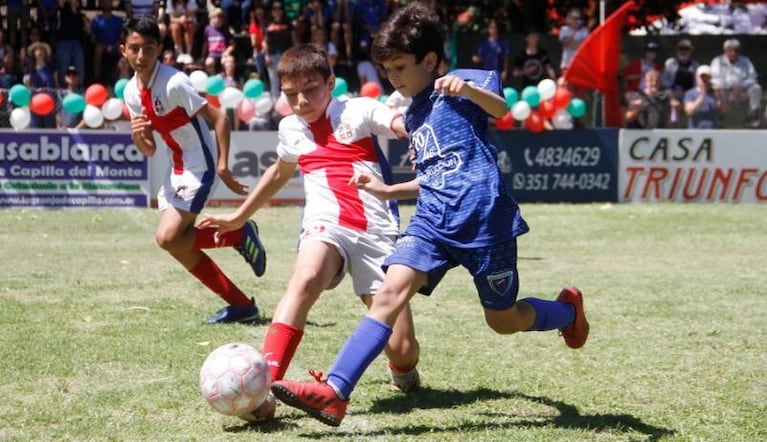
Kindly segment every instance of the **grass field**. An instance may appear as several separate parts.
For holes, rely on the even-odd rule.
[[[119,441],[244,440],[595,441],[765,441],[767,432],[767,205],[525,205],[522,211],[533,230],[519,240],[522,295],[553,299],[564,284],[577,284],[584,292],[592,335],[583,350],[568,350],[555,332],[496,336],[485,326],[470,278],[462,269],[451,271],[431,299],[418,296],[413,303],[422,350],[421,369],[425,388],[409,397],[389,390],[384,359],[375,361],[355,392],[348,417],[338,429],[325,426],[288,407],[279,407],[276,421],[255,426],[213,412],[198,394],[198,371],[206,355],[216,346],[236,340],[260,345],[267,321],[291,272],[300,208],[266,208],[256,215],[269,254],[267,274],[258,280],[233,249],[210,251],[225,272],[257,300],[267,319],[260,325],[203,325],[202,320],[223,305],[154,244],[153,233],[159,213],[153,210],[0,210],[0,441],[114,440]],[[306,335],[287,377],[308,380],[307,367],[326,370],[340,345],[364,312],[347,282],[324,295],[311,313]]]

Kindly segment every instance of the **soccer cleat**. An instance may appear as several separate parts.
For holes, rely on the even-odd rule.
[[[405,373],[401,373],[394,370],[390,365],[389,369],[391,380],[390,385],[392,389],[398,390],[404,393],[409,393],[417,390],[420,386],[420,376],[416,367]]]
[[[349,401],[339,399],[335,391],[325,380],[321,380],[322,372],[317,372],[310,370],[310,374],[315,378],[316,382],[304,382],[276,381],[271,385],[271,390],[278,399],[287,405],[303,410],[311,416],[325,424],[338,427],[345,416]]]
[[[249,306],[239,307],[230,305],[221,309],[214,315],[208,318],[205,322],[209,324],[238,322],[239,323],[247,323],[254,322],[258,317],[259,310],[258,309],[253,298],[251,298]]]
[[[585,343],[589,334],[589,324],[585,316],[583,304],[582,294],[577,288],[571,287],[564,287],[557,298],[558,301],[571,304],[575,310],[574,320],[570,325],[560,330],[560,334],[564,339],[567,346],[574,349],[582,347]]]
[[[254,220],[248,220],[243,226],[245,238],[243,244],[234,247],[243,257],[253,270],[258,278],[264,274],[266,267],[266,255],[264,247],[258,235],[258,226]]]
[[[251,412],[236,416],[248,422],[261,422],[273,419],[276,411],[276,400],[273,394],[270,391],[264,402],[257,408]]]

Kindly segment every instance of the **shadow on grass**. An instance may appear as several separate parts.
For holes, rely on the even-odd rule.
[[[278,418],[259,422],[243,422],[239,425],[224,426],[223,430],[228,433],[273,433],[296,429],[299,425],[297,423],[289,422],[285,419]]]
[[[361,434],[358,430],[351,432],[333,431],[333,436],[347,437],[394,435],[413,435],[444,433],[451,434],[472,431],[486,431],[494,428],[503,429],[514,427],[526,428],[535,427],[550,427],[583,430],[595,433],[606,432],[640,433],[647,437],[643,440],[654,441],[675,434],[674,430],[647,424],[637,417],[626,414],[603,414],[581,415],[575,406],[545,397],[532,396],[517,392],[504,392],[483,388],[470,391],[442,390],[423,388],[416,393],[406,397],[400,396],[380,400],[375,402],[368,412],[372,414],[381,413],[401,414],[417,409],[447,409],[480,401],[503,399],[519,399],[537,403],[554,408],[559,413],[546,412],[536,416],[516,416],[512,408],[507,413],[489,412],[474,414],[473,417],[486,417],[491,421],[480,419],[451,425],[439,426],[438,422],[433,422],[428,425],[409,425],[405,427],[388,426],[377,430],[365,431]],[[310,437],[323,437],[323,432],[304,435]],[[504,417],[508,420],[500,422]]]

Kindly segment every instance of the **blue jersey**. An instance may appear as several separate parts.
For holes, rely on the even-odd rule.
[[[416,210],[404,234],[438,240],[455,247],[468,248],[484,247],[509,240],[528,231],[528,227],[521,216],[518,205],[508,190],[497,164],[497,150],[488,142],[487,134],[489,115],[479,106],[465,97],[451,97],[439,95],[432,86],[416,95],[405,114],[405,124],[416,155],[416,178],[420,187]],[[501,95],[501,82],[496,71],[461,69],[447,74],[462,78],[476,86]]]

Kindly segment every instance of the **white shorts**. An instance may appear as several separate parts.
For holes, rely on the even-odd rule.
[[[299,250],[307,241],[320,241],[334,246],[344,261],[343,267],[328,288],[333,288],[339,284],[346,273],[351,275],[354,290],[356,295],[375,294],[383,281],[384,273],[381,266],[384,261],[395,249],[397,235],[384,235],[358,231],[335,225],[321,224],[312,226],[303,230],[300,236]]]
[[[202,210],[213,191],[216,183],[216,172],[212,170],[203,172],[195,172],[184,170],[182,174],[167,173],[164,181],[158,192],[158,209],[164,210],[171,206],[183,211],[199,214]]]

